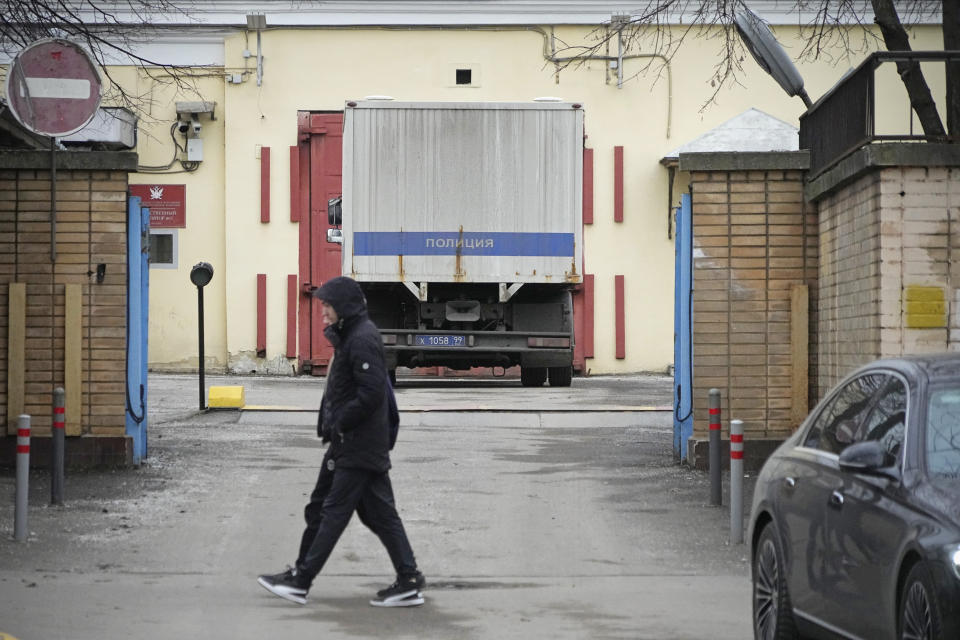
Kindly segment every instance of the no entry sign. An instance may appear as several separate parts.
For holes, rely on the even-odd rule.
[[[57,137],[68,135],[82,129],[96,113],[101,99],[102,83],[95,65],[85,50],[70,42],[58,39],[47,39],[34,42],[19,53],[9,68],[6,80],[6,96],[13,115],[24,127],[38,134]]]

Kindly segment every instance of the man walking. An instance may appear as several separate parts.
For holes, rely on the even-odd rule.
[[[313,293],[322,301],[323,316],[328,325],[324,332],[334,347],[334,357],[330,364],[318,418],[318,435],[329,445],[324,456],[315,488],[305,509],[306,524],[295,566],[275,575],[260,575],[258,583],[277,596],[305,605],[307,594],[355,510],[363,524],[375,533],[387,550],[397,575],[396,581],[369,602],[375,606],[393,607],[422,605],[425,579],[419,571],[402,523],[396,509],[388,471],[391,466],[389,455],[399,417],[388,376],[380,333],[367,314],[365,297],[356,281],[342,276],[330,280]]]

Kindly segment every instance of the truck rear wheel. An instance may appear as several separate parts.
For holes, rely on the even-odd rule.
[[[543,367],[521,367],[521,382],[523,387],[538,387],[543,385],[547,378],[547,368]]]
[[[564,367],[550,367],[548,371],[549,375],[549,382],[551,387],[567,387],[571,386],[572,378],[572,366],[568,366]]]

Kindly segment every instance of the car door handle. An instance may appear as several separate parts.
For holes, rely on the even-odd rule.
[[[831,494],[829,502],[831,506],[840,507],[844,504],[844,497],[840,492],[835,490]]]

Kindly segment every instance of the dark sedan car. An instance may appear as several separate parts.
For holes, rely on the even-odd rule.
[[[752,553],[754,637],[769,640],[805,637],[881,639],[960,639],[960,354],[881,360],[861,368],[834,388],[787,441],[767,460],[757,480],[752,507],[749,539]]]

